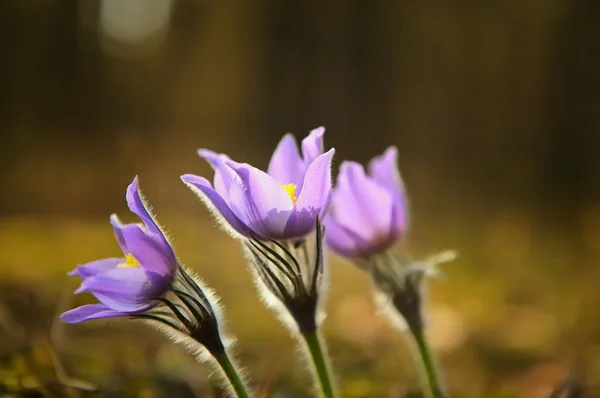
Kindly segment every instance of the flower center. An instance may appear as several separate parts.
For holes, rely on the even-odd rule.
[[[132,254],[127,254],[125,258],[125,262],[117,265],[117,268],[122,268],[139,267],[140,265],[139,263]]]
[[[297,198],[295,195],[295,191],[297,187],[295,184],[288,184],[284,185],[282,184],[281,186],[286,192],[289,196],[292,201],[293,204],[295,204],[297,200]]]

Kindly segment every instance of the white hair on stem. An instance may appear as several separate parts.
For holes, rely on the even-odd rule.
[[[250,272],[252,273],[256,288],[260,298],[266,306],[275,312],[278,318],[288,329],[292,335],[296,335],[300,332],[296,321],[279,297],[277,297],[266,284],[254,266],[250,266]],[[254,264],[256,261],[252,252],[246,245],[243,245],[244,256],[249,264]]]
[[[304,361],[304,365],[311,373],[313,377],[313,393],[317,396],[321,396],[322,394],[320,386],[320,378],[309,347],[305,339],[298,336],[299,343],[298,346],[298,350]],[[317,329],[317,331],[315,331],[316,337],[319,341],[320,347],[323,355],[323,359],[328,370],[330,381],[334,390],[337,390],[337,381],[335,375],[331,370],[335,366],[333,366],[331,357],[328,352],[328,348],[326,343]]]
[[[154,320],[145,320],[145,323],[154,327],[162,332],[170,339],[174,342],[183,345],[188,353],[195,357],[201,363],[209,364],[220,382],[228,387],[228,396],[235,397],[233,387],[226,374],[213,354],[199,342],[195,340],[185,333],[181,331]],[[225,350],[223,354],[231,361],[246,389],[248,377],[245,370],[238,366],[233,350],[236,339],[226,333],[226,320],[222,306],[219,304],[220,298],[215,294],[214,290],[206,285],[204,281],[186,267],[179,265],[200,289],[206,297],[207,304],[212,311],[216,320],[219,334],[222,343]]]
[[[199,363],[202,363],[210,366],[212,370],[211,376],[215,375],[219,382],[227,387],[227,396],[232,398],[236,396],[229,380],[222,368],[212,354],[202,345],[184,333],[173,329],[173,328],[156,321],[150,320],[144,320],[145,323],[155,328],[163,333],[176,344],[181,344],[189,354],[196,358]],[[244,371],[238,370],[238,374],[242,378],[242,382],[246,385],[246,375]],[[226,353],[236,368],[240,370],[234,358],[232,359],[226,348]]]
[[[265,252],[260,251],[257,244],[243,244],[245,258],[250,266],[259,295],[265,305],[273,310],[298,343],[298,349],[306,367],[313,376],[313,391],[316,396],[320,396],[322,380],[315,361],[323,361],[326,368],[330,369],[331,365],[326,346],[320,336],[319,327],[325,318],[324,303],[330,276],[325,251],[318,241],[320,234],[315,233],[305,239],[297,245],[289,242],[263,242]],[[301,294],[308,294],[308,299],[314,299],[315,308],[307,307],[306,311],[311,311],[303,313],[301,307],[297,308],[298,313],[294,313],[294,300],[301,297],[293,296],[297,291],[293,288],[294,283],[290,278],[301,284],[304,290]],[[286,271],[275,263],[282,262],[286,256],[292,256],[295,260]],[[268,258],[266,245],[275,252],[270,252],[276,259]],[[309,324],[303,324],[306,316],[315,317]],[[262,274],[261,268],[268,267],[268,271]],[[287,299],[292,300],[291,304],[283,302]],[[316,354],[314,349],[319,349],[322,353]],[[278,291],[285,290],[280,297]],[[302,331],[302,325],[309,328]],[[330,380],[331,384],[335,384],[335,380]],[[297,261],[296,266],[291,265]],[[272,279],[278,280],[276,284]],[[281,257],[276,257],[277,252]]]
[[[271,290],[266,284],[254,265],[250,266],[254,281],[260,297],[263,302],[266,306],[274,311],[277,317],[289,331],[291,336],[297,343],[296,350],[301,358],[300,362],[303,367],[312,374],[313,385],[312,388],[315,396],[321,396],[319,376],[313,360],[312,355],[304,336],[301,332],[297,322],[282,301]],[[315,333],[319,339],[328,367],[331,367],[331,361],[328,354],[326,345],[318,332],[318,328],[326,315],[323,309],[325,299],[321,295],[323,291],[321,289],[317,305],[315,319],[317,328]],[[247,261],[252,264],[256,261],[253,254],[247,245],[243,246],[245,256]],[[326,288],[328,281],[328,273],[324,270],[320,284],[320,289]],[[331,380],[334,384],[336,380]]]
[[[318,328],[326,317],[324,306],[326,296],[325,292],[329,283],[329,272],[324,251],[320,254],[320,271],[312,261],[317,259],[316,233],[300,245],[301,249],[288,247],[289,252],[286,252],[276,245],[270,245],[273,250],[283,257],[290,254],[298,263],[300,271],[292,271],[294,278],[298,278],[306,292],[310,295],[314,284],[316,305],[315,310],[315,323]],[[272,291],[257,268],[261,268],[263,265],[269,267],[270,273],[276,276],[280,283],[288,289],[292,289],[292,283],[278,267],[270,267],[271,259],[263,258],[263,254],[255,253],[247,244],[243,244],[244,257],[250,266],[254,281],[260,297],[267,307],[273,309],[281,320],[292,333],[299,333],[298,325],[290,311],[278,296]],[[251,242],[251,239],[245,239],[246,242]],[[315,276],[315,272],[320,273]]]
[[[420,316],[424,325],[429,324],[429,319],[425,310],[428,302],[428,295],[429,291],[427,283],[425,283],[428,278],[440,279],[443,275],[437,265],[455,260],[458,255],[456,251],[452,250],[446,250],[439,253],[429,256],[425,260],[419,261],[415,261],[408,265],[400,265],[408,268],[402,271],[405,273],[411,269],[415,271],[420,269],[425,277],[419,287],[419,293],[421,302],[420,307]],[[406,320],[395,307],[389,294],[383,291],[374,284],[374,300],[382,316],[387,319],[391,326],[402,332],[408,331],[409,327]]]
[[[328,265],[328,262],[326,258],[327,252],[323,246],[322,255],[322,272],[320,280],[318,281],[319,285],[319,298],[317,302],[316,315],[316,324],[318,328],[323,322],[326,318],[325,303],[326,303],[327,295],[330,284],[330,273]]]
[[[386,319],[387,319],[390,325],[401,332],[405,332],[408,331],[408,325],[405,319],[398,311],[393,304],[391,299],[388,294],[385,293],[376,287],[375,286],[373,294],[375,302],[377,306],[379,314]]]

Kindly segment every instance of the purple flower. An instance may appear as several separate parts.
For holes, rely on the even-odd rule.
[[[263,238],[286,239],[302,237],[314,231],[317,217],[322,217],[327,209],[331,196],[331,160],[334,153],[333,149],[323,154],[323,142],[324,127],[313,130],[302,142],[302,156],[299,152],[294,136],[290,134],[285,135],[278,145],[271,159],[267,173],[245,163],[237,163],[224,154],[220,154],[204,149],[198,151],[199,155],[207,160],[215,171],[213,185],[205,178],[189,174],[183,175],[182,179],[202,200],[225,225],[237,233],[247,237],[253,235]]]
[[[66,312],[61,317],[62,322],[75,323],[93,319],[116,317],[136,314],[147,310],[157,305],[156,298],[165,294],[171,284],[177,269],[177,260],[169,243],[161,230],[154,220],[142,198],[138,188],[137,176],[127,189],[126,199],[130,210],[142,220],[143,224],[122,224],[114,213],[110,219],[114,232],[124,256],[123,258],[110,258],[94,261],[78,267],[68,275],[81,277],[83,281],[75,293],[91,292],[101,303],[82,306]]]
[[[363,166],[355,162],[342,162],[336,186],[332,196],[332,203],[329,213],[324,222],[326,229],[325,237],[327,245],[335,252],[345,257],[353,259],[367,258],[371,255],[384,251],[391,246],[400,238],[407,228],[407,202],[401,178],[397,166],[397,148],[389,147],[383,154],[371,160],[368,167],[370,173],[366,174]]]

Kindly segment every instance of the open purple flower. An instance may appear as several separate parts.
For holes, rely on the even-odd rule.
[[[213,185],[205,178],[189,174],[184,175],[180,178],[195,192],[220,220],[222,220],[237,233],[247,237],[254,235],[262,238],[287,239],[303,237],[315,230],[317,217],[323,217],[331,198],[331,160],[335,150],[323,153],[323,141],[324,127],[312,131],[302,142],[302,156],[299,152],[294,136],[290,133],[284,136],[275,150],[266,173],[250,165],[233,161],[226,154],[220,154],[204,149],[198,150],[199,155],[207,160],[215,171]]]
[[[177,260],[168,240],[154,220],[142,198],[138,188],[137,176],[127,189],[126,199],[130,210],[142,220],[143,224],[122,224],[114,213],[110,219],[114,232],[124,256],[123,258],[109,258],[88,263],[77,267],[68,275],[81,277],[83,281],[75,293],[90,292],[99,300],[98,304],[85,305],[66,312],[61,317],[62,322],[76,323],[88,320],[124,316],[141,313],[156,306],[159,302],[155,299],[164,295],[170,287],[177,269]]]
[[[332,196],[332,205],[324,223],[326,228],[325,240],[329,247],[339,255],[352,259],[361,259],[384,251],[394,244],[403,234],[407,227],[407,201],[397,164],[397,148],[389,147],[383,154],[371,160],[368,166],[368,175],[359,163],[347,161],[341,164],[337,183]]]

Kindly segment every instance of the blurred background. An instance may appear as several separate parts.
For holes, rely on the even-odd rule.
[[[168,227],[181,260],[200,274],[223,298],[239,359],[264,396],[310,397],[308,374],[296,354],[295,342],[259,301],[237,244],[218,229],[206,210],[178,179],[185,172],[212,177],[210,169],[194,152],[201,146],[228,153],[232,158],[265,167],[280,137],[288,131],[302,139],[314,127],[326,126],[326,147],[336,147],[336,167],[343,158],[365,162],[392,144],[400,149],[399,163],[411,200],[412,224],[403,249],[420,258],[451,247],[461,253],[458,260],[444,267],[446,279],[431,282],[430,335],[451,392],[460,397],[547,397],[556,386],[570,378],[592,397],[600,379],[600,261],[600,4],[596,1],[539,0],[479,2],[282,1],[106,0],[7,0],[0,2],[0,188],[0,395],[37,389],[52,397],[54,380],[98,393],[93,396],[220,396],[209,367],[196,364],[179,348],[148,328],[131,322],[67,325],[56,323],[58,313],[93,299],[71,295],[78,281],[66,275],[75,265],[120,254],[107,218],[113,211],[130,221],[123,194],[135,174],[162,224]],[[334,258],[325,330],[342,397],[400,397],[419,389],[407,342],[376,315],[367,278],[349,264]]]

